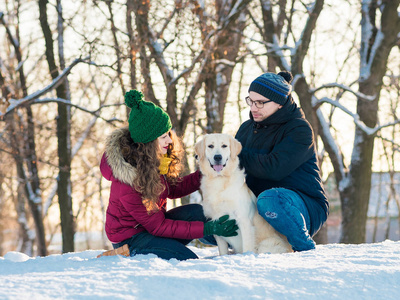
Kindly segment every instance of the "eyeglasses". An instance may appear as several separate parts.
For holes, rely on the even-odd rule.
[[[252,100],[248,95],[245,99],[246,103],[251,107],[254,103],[255,105],[258,109],[262,109],[266,103],[273,102],[272,100],[265,101],[257,100]]]

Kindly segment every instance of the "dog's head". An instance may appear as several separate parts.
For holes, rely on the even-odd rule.
[[[195,144],[195,151],[198,157],[200,169],[204,175],[224,176],[225,174],[229,174],[233,169],[237,167],[239,163],[238,156],[242,148],[241,143],[231,136],[226,134],[208,134],[203,137],[204,138]]]

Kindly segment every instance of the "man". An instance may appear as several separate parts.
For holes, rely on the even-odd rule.
[[[301,109],[297,107],[291,95],[292,88],[290,84],[293,78],[291,72],[281,72],[277,74],[266,73],[258,77],[251,83],[246,101],[250,108],[250,118],[241,125],[235,137],[241,142],[243,149],[239,156],[241,163],[247,173],[246,180],[249,187],[257,197],[257,203],[258,213],[279,232],[286,236],[294,251],[303,251],[316,248],[312,236],[316,234],[326,220],[328,215],[329,204],[323,187],[318,166],[312,128],[306,119]]]

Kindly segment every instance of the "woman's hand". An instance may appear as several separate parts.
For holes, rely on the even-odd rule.
[[[229,215],[224,215],[218,219],[213,221],[206,222],[204,225],[204,236],[213,235],[215,235],[227,237],[237,236],[238,235],[237,231],[238,227],[235,220],[233,219],[229,219]]]

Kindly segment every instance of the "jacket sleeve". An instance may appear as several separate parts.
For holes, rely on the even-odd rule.
[[[169,184],[169,191],[168,198],[173,199],[183,197],[188,195],[200,189],[201,172],[198,169],[197,171],[188,175],[183,177],[176,185],[173,185]]]
[[[204,223],[200,221],[185,221],[166,219],[163,210],[153,213],[148,213],[145,207],[142,203],[142,195],[130,187],[126,186],[123,195],[120,199],[123,206],[139,224],[145,228],[152,235],[163,237],[185,239],[194,239],[203,237]]]
[[[279,181],[291,174],[296,169],[311,158],[314,154],[313,132],[307,122],[302,123],[287,129],[283,139],[277,143],[269,153],[257,153],[248,149],[243,149],[239,156],[242,164],[248,174],[261,179],[265,179]]]

